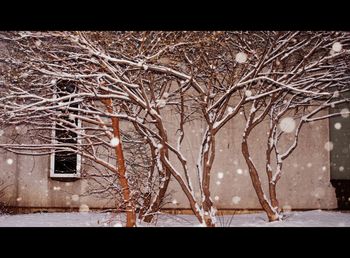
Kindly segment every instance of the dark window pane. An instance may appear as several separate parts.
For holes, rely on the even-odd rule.
[[[66,151],[57,151],[55,154],[55,160],[54,158],[55,165],[55,169],[54,174],[72,174],[77,173],[77,154],[72,152]],[[62,144],[62,148],[67,144],[77,144],[77,134],[69,129],[68,125],[66,123],[65,126],[60,125],[56,125],[56,129],[55,133],[57,142]],[[58,97],[63,97],[76,91],[76,88],[73,83],[61,81],[57,86],[57,93]],[[69,114],[64,114],[66,115],[60,118],[63,119],[70,123],[73,122],[78,125],[78,120],[74,118],[75,122],[69,119]],[[70,108],[78,108],[78,104],[74,103],[69,105]],[[71,99],[67,99],[62,102],[67,102],[72,101]],[[68,111],[73,114],[78,113],[75,111]]]

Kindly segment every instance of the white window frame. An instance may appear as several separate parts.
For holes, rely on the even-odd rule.
[[[55,151],[53,151],[50,155],[50,178],[81,178],[81,166],[82,158],[81,154],[77,153],[77,158],[76,173],[69,173],[65,174],[59,173],[55,173]],[[56,122],[53,122],[52,127],[51,134],[52,144],[56,144],[57,143],[55,138],[56,136]],[[81,139],[78,134],[77,137],[77,141],[78,147],[82,143]],[[78,119],[78,123],[77,125],[79,129],[80,131],[82,123],[81,119]],[[57,96],[55,91],[54,100]],[[80,105],[78,105],[79,109]]]

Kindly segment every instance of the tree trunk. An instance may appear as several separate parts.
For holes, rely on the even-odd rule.
[[[276,187],[275,183],[273,183],[269,182],[269,192],[271,203],[271,204],[275,210],[276,209],[279,213],[280,212],[278,198],[277,200]]]
[[[213,215],[213,203],[211,199],[210,198],[210,180],[212,164],[213,164],[215,156],[215,137],[213,136],[211,131],[207,131],[207,134],[203,137],[205,137],[204,145],[206,145],[207,143],[208,148],[204,150],[203,157],[203,161],[202,168],[203,166],[202,179],[203,177],[202,187],[203,191],[204,199],[202,204],[204,212],[204,221],[207,227],[215,227],[215,218],[212,216],[215,216],[215,212]]]
[[[280,218],[279,214],[278,213],[270,204],[266,198],[266,197],[262,188],[261,182],[257,171],[253,163],[250,158],[250,155],[246,138],[244,138],[242,142],[242,153],[248,166],[249,171],[251,180],[254,188],[258,197],[259,202],[266,213],[270,222],[279,220]]]
[[[150,202],[149,212],[147,212],[151,214],[147,214],[143,217],[143,221],[149,223],[153,220],[154,214],[155,212],[159,211],[161,205],[166,193],[170,180],[171,173],[170,173],[167,168],[165,174],[166,179],[163,184],[163,186],[159,191],[155,201],[151,203]]]
[[[133,204],[132,198],[128,181],[126,177],[126,169],[124,155],[122,145],[121,137],[120,133],[119,120],[116,116],[111,118],[112,122],[113,136],[119,139],[119,144],[115,148],[115,154],[117,159],[118,177],[120,185],[122,189],[123,198],[126,205],[126,214],[127,218],[126,223],[126,227],[136,227],[136,215],[135,208]],[[104,100],[104,104],[105,104],[109,113],[113,114],[112,99]]]

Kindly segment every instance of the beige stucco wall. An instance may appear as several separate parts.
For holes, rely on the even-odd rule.
[[[296,209],[316,209],[321,208],[328,209],[337,208],[335,192],[330,182],[330,165],[329,152],[323,147],[328,140],[328,121],[320,121],[313,124],[306,124],[302,129],[298,147],[284,163],[283,175],[278,184],[277,190],[281,206],[290,207]],[[242,114],[228,123],[218,134],[216,139],[217,145],[215,161],[212,170],[211,188],[212,198],[217,208],[226,209],[236,208],[241,209],[259,209],[260,205],[252,186],[250,177],[243,157],[241,153],[241,136],[245,123]],[[193,122],[186,127],[188,133],[183,142],[183,149],[192,173],[191,174],[196,194],[199,198],[195,169],[195,164],[198,157],[198,148],[206,123]],[[267,122],[255,128],[250,139],[250,150],[252,154],[252,159],[260,172],[261,180],[266,187],[267,177],[264,171],[265,165],[265,151],[267,128]],[[185,195],[180,190],[176,181],[172,180],[170,187],[173,191],[172,199],[176,204],[171,203],[166,207],[189,208]],[[169,131],[174,133],[176,127],[169,126]],[[225,176],[221,179],[217,178],[220,172]],[[269,189],[265,188],[267,195]],[[286,138],[284,142],[288,142]]]
[[[43,157],[23,156],[1,152],[0,157],[0,176],[9,186],[6,192],[5,201],[9,201],[11,206],[27,207],[60,208],[78,207],[84,203],[91,208],[103,208],[114,207],[114,200],[92,196],[84,196],[92,183],[85,179],[79,179],[73,182],[63,182],[51,179],[49,175],[49,157]],[[289,206],[296,209],[336,208],[336,200],[334,188],[330,185],[330,173],[329,154],[323,146],[328,139],[328,124],[326,120],[312,124],[308,124],[303,127],[298,147],[295,151],[284,163],[284,173],[277,188],[282,206]],[[211,189],[214,202],[217,208],[226,209],[234,208],[245,209],[256,209],[260,208],[257,198],[252,186],[246,165],[240,151],[241,141],[240,135],[243,129],[244,123],[243,117],[238,116],[224,127],[217,136],[217,148],[216,159],[212,171]],[[205,124],[197,120],[187,125],[185,129],[187,134],[183,142],[183,151],[188,162],[195,191],[198,192],[195,167],[198,155],[198,149],[204,129]],[[264,123],[254,130],[250,143],[253,161],[258,167],[263,183],[266,184],[266,178],[264,170],[264,162],[265,158],[264,147],[266,139],[267,127]],[[176,204],[170,203],[165,207],[172,208],[189,208],[186,198],[178,186],[176,181],[172,180],[169,190],[172,194],[170,201],[176,200]],[[176,121],[176,116],[170,115],[167,122],[169,137],[175,141]],[[10,165],[5,161],[11,157],[14,162]],[[225,175],[222,179],[217,178],[220,171]],[[0,137],[4,139],[6,135]]]

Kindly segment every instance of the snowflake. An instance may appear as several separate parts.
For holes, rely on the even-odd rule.
[[[58,187],[54,186],[53,189],[55,191],[60,191],[61,189],[61,187],[57,186]],[[41,183],[41,182],[40,181],[40,183]]]
[[[326,166],[323,166],[322,169],[322,171],[326,171]]]
[[[172,202],[172,204],[177,205],[178,203],[179,202],[175,199],[173,199]]]
[[[340,172],[343,172],[344,171],[344,167],[342,166],[340,166],[339,169]]]
[[[246,90],[245,93],[246,96],[248,97],[252,96],[252,91],[250,90]]]
[[[333,97],[337,98],[338,96],[339,98],[339,91],[335,91],[333,95]]]
[[[341,129],[342,125],[342,124],[338,122],[334,124],[334,128],[338,130]]]
[[[8,158],[6,161],[8,165],[12,165],[14,161],[12,160],[14,159]]]
[[[224,177],[224,173],[223,172],[219,172],[217,175],[218,179],[222,179]]]
[[[244,52],[240,52],[238,53],[237,53],[235,58],[236,62],[241,63],[245,63],[247,60],[247,56]]]
[[[219,199],[219,196],[215,196],[214,199],[216,201],[220,200]]]
[[[157,146],[158,149],[162,149],[163,147],[163,145],[159,143]]]
[[[243,170],[241,169],[237,169],[237,173],[239,174],[243,174]]]
[[[162,108],[166,106],[166,100],[162,99],[158,100],[157,101],[157,107]]]
[[[333,149],[334,146],[332,142],[329,141],[325,143],[324,148],[328,151],[334,150]]]
[[[290,133],[293,132],[296,126],[296,124],[295,120],[291,117],[286,117],[282,119],[279,125],[279,126],[281,130],[282,131],[286,133]]]
[[[120,138],[114,137],[113,137],[110,142],[110,144],[113,148],[114,147],[118,146],[120,142],[119,139]]]
[[[169,93],[167,92],[166,91],[163,95],[164,98],[168,98],[169,97]]]
[[[16,126],[15,129],[17,133],[18,134],[25,135],[27,132],[27,128],[26,127],[22,125],[23,126]]]
[[[23,199],[20,197],[19,197],[15,200],[18,202],[19,202]]]
[[[312,194],[313,196],[317,198],[321,198],[325,196],[325,190],[323,188],[317,187],[313,193]]]
[[[75,195],[77,194],[71,196],[71,198],[72,200],[76,202],[79,201],[79,195]]]
[[[0,129],[0,138],[4,133],[4,131]]]
[[[238,204],[241,200],[242,199],[238,196],[234,196],[232,199],[232,201],[234,204]]]
[[[342,49],[342,44],[339,42],[335,42],[332,46],[332,50],[335,52],[340,52]]]
[[[221,183],[222,182],[218,180],[217,182],[216,180],[216,185],[220,185]]]
[[[74,121],[75,119],[75,115],[71,113],[70,113],[68,118],[70,119],[68,120]]]
[[[230,107],[228,107],[227,111],[229,112],[227,113],[232,113],[234,110],[234,108]]]
[[[36,40],[38,41],[35,41],[35,45],[36,47],[40,47],[42,42],[40,40]]]
[[[349,116],[349,112],[350,112],[348,108],[345,108],[341,110],[340,113],[343,118],[348,118]]]
[[[312,163],[308,162],[310,163],[307,163],[307,167],[310,167],[308,168],[312,167]]]

